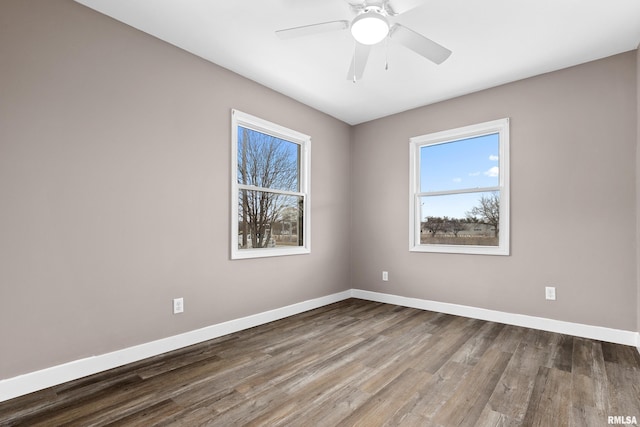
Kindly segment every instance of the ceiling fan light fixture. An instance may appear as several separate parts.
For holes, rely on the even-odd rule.
[[[351,32],[356,41],[365,45],[373,45],[378,43],[384,39],[389,33],[389,24],[385,16],[374,9],[366,11],[357,16],[353,21],[351,25]]]

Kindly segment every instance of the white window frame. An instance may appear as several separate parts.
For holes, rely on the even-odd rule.
[[[426,252],[491,255],[510,255],[509,180],[509,118],[496,120],[410,138],[410,227],[410,244],[409,251],[414,252]],[[468,193],[482,191],[495,191],[500,193],[500,228],[498,246],[462,245],[434,244],[422,244],[420,239],[421,225],[420,198],[426,196]],[[447,143],[494,133],[499,133],[499,182],[497,187],[487,187],[471,189],[460,189],[449,191],[423,192],[420,188],[420,149],[425,146]]]
[[[237,110],[233,109],[231,113],[231,129],[232,137],[231,162],[231,259],[244,259],[305,254],[310,253],[310,163],[311,141],[310,136],[304,134]],[[253,186],[238,184],[238,126],[240,126],[300,145],[300,159],[299,192],[271,189],[270,192],[299,197],[303,197],[303,245],[292,247],[238,249],[238,202],[238,193],[242,189],[263,191],[267,190]]]

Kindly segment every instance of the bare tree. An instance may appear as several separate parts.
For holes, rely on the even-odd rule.
[[[453,218],[449,220],[449,224],[448,229],[453,233],[455,237],[457,237],[459,232],[465,230],[467,227],[463,220],[457,219],[458,218]]]
[[[422,223],[422,228],[427,230],[434,236],[439,231],[445,231],[447,223],[446,218],[436,217],[430,216],[427,217],[425,222]]]
[[[256,188],[255,190],[243,188],[239,199],[240,231],[242,235],[241,247],[247,248],[249,236],[251,240],[251,247],[256,248],[267,247],[271,239],[272,226],[280,217],[284,209],[292,205],[291,196],[269,191],[273,190],[298,191],[298,155],[292,155],[290,142],[265,134],[240,127],[241,133],[238,137],[238,183]]]
[[[495,236],[499,237],[500,211],[500,198],[499,193],[494,192],[487,196],[482,195],[478,202],[479,204],[466,213],[467,217],[469,221],[479,220],[479,221],[494,227],[495,231]]]

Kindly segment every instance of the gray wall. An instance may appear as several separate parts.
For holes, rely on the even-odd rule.
[[[263,311],[349,289],[349,226],[350,126],[68,0],[3,0],[0,4],[0,268],[0,343],[0,380],[88,356],[100,354]],[[233,107],[312,136],[312,254],[257,260],[229,261],[230,111]],[[171,299],[184,296],[186,313],[175,317],[171,312]]]
[[[521,81],[359,125],[355,129],[355,140],[352,153],[353,175],[352,287],[411,297],[634,331],[637,327],[636,222],[636,142],[637,138],[636,51]],[[408,253],[408,166],[410,137],[504,117],[511,117],[511,253],[510,257],[420,253]],[[544,285],[557,286],[557,302],[547,302],[544,298]],[[390,282],[381,282],[381,270],[389,270]]]
[[[629,330],[640,329],[640,293],[637,287],[636,198],[636,148],[640,133],[637,103],[638,57],[637,51],[504,86],[361,125],[354,128],[70,1],[4,0],[0,3],[0,296],[1,379],[146,342],[336,292],[356,288]],[[408,253],[408,139],[412,136],[503,117],[512,118],[512,257],[421,254]],[[236,108],[312,136],[312,251],[311,255],[229,262],[230,108]],[[171,298],[184,296],[186,313],[171,315]],[[544,302],[543,286],[557,285],[558,301]],[[390,282],[380,282],[380,271],[390,270]]]

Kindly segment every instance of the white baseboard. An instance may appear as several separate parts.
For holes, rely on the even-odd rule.
[[[640,333],[587,325],[460,305],[399,296],[355,289],[346,291],[229,321],[170,337],[108,353],[78,360],[0,381],[0,402],[130,363],[246,329],[310,310],[353,297],[361,299],[415,308],[542,330],[638,347],[640,353]]]
[[[351,297],[351,291],[349,290],[327,296],[310,300],[276,309],[206,327],[174,336],[127,348],[109,353],[86,358],[59,365],[0,381],[0,402],[110,369],[191,345],[287,317],[343,300]]]
[[[355,289],[351,289],[351,294],[355,298],[421,309],[489,321],[559,333],[580,337],[638,347],[640,352],[640,333],[629,331],[582,324],[525,315],[504,312],[448,303],[399,296]]]

